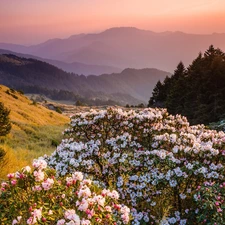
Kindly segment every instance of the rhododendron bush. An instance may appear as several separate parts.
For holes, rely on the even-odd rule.
[[[129,224],[130,216],[130,209],[124,205],[118,204],[119,195],[117,191],[106,189],[100,189],[92,183],[91,179],[84,179],[82,172],[75,172],[70,175],[55,179],[55,171],[49,168],[44,160],[35,160],[33,164],[34,170],[32,171],[30,167],[25,167],[20,171],[8,175],[8,181],[2,182],[1,186],[0,201],[0,225],[31,224],[72,225],[106,224]]]
[[[209,207],[200,202],[205,200],[199,192],[199,187],[207,183],[214,183],[223,189],[224,175],[225,133],[209,130],[202,125],[190,126],[186,118],[179,115],[173,116],[168,114],[165,109],[151,109],[124,111],[118,108],[111,108],[101,111],[93,111],[74,115],[71,119],[71,127],[65,131],[65,138],[54,153],[49,157],[44,157],[50,167],[54,168],[60,177],[80,170],[88,177],[100,183],[103,187],[117,189],[124,203],[130,207],[133,218],[132,224],[198,224],[202,223],[211,224],[222,224],[218,217],[210,217],[210,213],[215,214],[215,210],[208,211]],[[218,210],[224,222],[223,206]],[[211,205],[217,197],[211,196]]]

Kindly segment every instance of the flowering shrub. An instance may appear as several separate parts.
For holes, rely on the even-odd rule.
[[[192,212],[196,214],[196,210],[198,211],[197,222],[200,224],[214,225],[217,224],[224,224],[225,213],[224,208],[225,210],[225,182],[222,184],[213,183],[209,182],[205,182],[202,186],[197,187],[197,192],[194,196],[196,203],[196,209]]]
[[[82,172],[75,172],[65,177],[58,179],[55,178],[55,171],[51,169],[47,168],[47,163],[43,160],[33,160],[34,171],[31,171],[31,168],[27,166],[20,171],[8,175],[8,181],[2,182],[0,196],[0,225],[31,224],[72,225],[106,224],[129,224],[130,216],[130,209],[124,205],[118,204],[119,195],[117,191],[105,189],[102,190],[96,186],[92,184],[92,180],[84,179]]]
[[[224,179],[224,175],[225,133],[209,130],[202,125],[190,126],[186,118],[179,115],[173,116],[168,114],[165,109],[146,109],[139,111],[126,111],[116,108],[108,108],[110,109],[99,111],[93,111],[74,115],[71,119],[71,127],[65,131],[66,137],[50,157],[44,157],[50,166],[56,169],[57,173],[63,176],[78,170],[98,181],[103,185],[117,190],[126,205],[132,207],[133,224],[179,224],[183,225],[195,220],[199,216],[197,210],[193,217],[193,207],[196,207],[195,196],[197,187],[202,185],[205,182],[214,182],[221,183]]]

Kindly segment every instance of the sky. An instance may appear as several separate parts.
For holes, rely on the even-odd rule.
[[[66,38],[72,35],[82,33],[97,33],[112,27],[135,27],[142,29],[158,32],[171,31],[180,31],[188,33],[208,34],[213,33],[225,33],[225,0],[0,0],[0,42],[28,45],[35,44],[45,41],[52,38]]]

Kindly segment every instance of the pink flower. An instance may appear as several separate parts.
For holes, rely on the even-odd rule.
[[[11,183],[14,187],[15,186],[17,182],[16,180],[12,180]]]
[[[2,182],[1,184],[1,188],[2,186],[3,188],[8,186],[9,185],[5,182]]]
[[[11,179],[15,177],[15,174],[14,173],[10,173],[6,176],[10,179]]]
[[[39,185],[37,185],[31,188],[33,189],[31,190],[36,191],[41,191],[42,189],[43,188]]]
[[[44,178],[44,173],[40,170],[38,171],[34,171],[35,181],[42,181]]]
[[[42,181],[42,186],[44,190],[48,190],[51,189],[54,183],[54,180],[50,178],[48,178],[48,179],[43,182]]]
[[[77,180],[82,181],[83,179],[83,174],[80,172],[75,172],[72,174],[72,178],[76,181]]]
[[[59,220],[58,219],[57,225],[64,225],[65,224],[65,220],[63,219]]]
[[[222,212],[222,210],[223,209],[219,208],[218,207],[217,212]]]
[[[105,206],[105,210],[109,212],[112,212],[112,210],[110,206]]]
[[[81,221],[81,225],[90,225],[91,224],[90,220],[88,220],[82,219]]]
[[[32,213],[33,217],[38,219],[39,221],[41,219],[42,215],[42,208],[38,209],[35,209]]]
[[[41,159],[36,159],[34,160],[33,161],[33,167],[37,168],[41,170],[47,168],[47,162],[45,160]]]
[[[31,170],[30,166],[27,166],[22,169],[24,173],[25,172],[28,172],[28,174]]]
[[[18,222],[15,218],[12,223],[12,225],[14,225],[18,223]]]
[[[27,224],[35,224],[37,222],[36,218],[31,217],[27,220]]]

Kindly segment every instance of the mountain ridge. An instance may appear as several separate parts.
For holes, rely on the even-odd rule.
[[[27,47],[19,45],[0,44],[0,48],[27,54],[30,54],[44,58],[53,60],[57,60],[69,63],[74,62],[89,64],[109,66],[120,68],[152,68],[152,67],[161,69],[161,70],[173,72],[179,62],[183,61],[184,65],[189,65],[194,57],[200,52],[202,52],[212,44],[215,46],[225,50],[225,33],[201,34],[190,34],[179,31],[171,32],[156,32],[129,27],[121,27],[108,29],[102,32],[96,33],[72,35],[70,37],[63,39],[52,39],[45,42]]]
[[[145,69],[141,70],[135,69],[126,69],[121,72],[123,73],[104,74],[99,76],[91,75],[86,77],[82,75],[73,74],[67,73],[48,63],[33,59],[22,58],[14,55],[0,55],[0,83],[15,88],[19,88],[30,87],[34,85],[52,90],[64,90],[69,91],[87,98],[102,98],[106,100],[112,99],[111,100],[115,101],[123,99],[122,104],[136,104],[142,102],[147,102],[152,92],[154,86],[158,80],[163,79],[167,76],[170,76],[170,73],[154,69]]]
[[[28,54],[26,54],[10,51],[11,50],[0,49],[0,54],[10,54],[25,58],[31,58],[46,62],[51,64],[67,72],[76,73],[76,74],[88,76],[89,75],[100,75],[105,73],[109,73],[118,72],[122,71],[122,69],[114,67],[101,65],[97,65],[87,64],[75,62],[71,63],[67,63],[62,61],[56,60],[47,59],[32,55]]]

